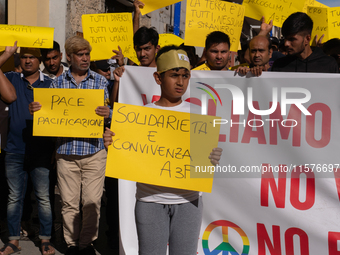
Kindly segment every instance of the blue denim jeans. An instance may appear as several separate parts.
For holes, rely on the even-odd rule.
[[[28,174],[30,174],[32,181],[36,198],[38,203],[38,213],[40,224],[39,239],[50,239],[52,227],[52,215],[49,197],[49,170],[46,166],[49,159],[38,158],[41,162],[45,160],[45,162],[41,164],[32,164],[32,162],[27,163],[27,159],[24,154],[8,153],[7,151],[5,159],[5,167],[7,180],[9,188],[9,192],[7,212],[7,219],[9,231],[9,240],[18,240],[20,237],[21,220],[25,195],[27,184]]]

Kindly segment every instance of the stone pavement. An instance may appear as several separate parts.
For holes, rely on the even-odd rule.
[[[41,254],[40,249],[39,251],[40,244],[38,236],[39,228],[39,223],[37,215],[36,203],[33,194],[32,198],[32,202],[34,210],[32,216],[32,230],[35,232],[33,236],[29,238],[25,236],[21,236],[20,244],[19,244],[22,249],[20,255],[37,255]],[[107,239],[105,233],[107,229],[106,221],[105,204],[105,199],[102,205],[98,239],[95,241],[94,246],[97,252],[97,255],[118,255],[119,253],[118,249],[116,250],[110,248],[107,244]],[[60,196],[56,195],[55,209],[56,217],[53,234],[51,241],[54,245],[56,250],[56,255],[62,255],[66,250],[66,245],[63,238],[60,209]],[[4,242],[6,242],[6,234],[3,229],[3,222],[0,228],[1,230],[0,239],[0,247],[2,247]]]

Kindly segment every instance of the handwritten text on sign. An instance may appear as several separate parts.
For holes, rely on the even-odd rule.
[[[53,48],[53,44],[54,28],[44,27],[25,26],[19,25],[0,25],[0,35],[1,39],[0,42],[0,46],[12,46],[16,40],[18,43],[16,44],[20,47],[43,48]]]
[[[328,6],[321,3],[315,0],[306,0],[305,3],[303,10],[303,12],[307,13],[308,15],[308,7],[317,7],[328,8]]]
[[[283,0],[244,0],[242,5],[246,8],[245,16],[258,20],[260,20],[262,16],[264,16],[267,24],[271,20],[273,20],[273,25],[276,26],[281,27],[283,23],[288,17],[291,14],[295,12],[301,12],[304,7],[305,1]]]
[[[187,3],[185,35],[185,45],[204,47],[205,45],[206,36],[213,31],[220,31],[226,33],[230,38],[231,47],[230,50],[237,52],[239,44],[239,40],[241,35],[243,24],[245,8],[241,5],[218,0],[188,0]]]
[[[329,40],[328,18],[327,11],[328,13],[328,8],[317,7],[313,7],[309,6],[307,9],[307,13],[309,16],[313,21],[313,25],[312,38],[311,43],[315,42],[314,38],[316,37],[317,35],[319,39],[324,34],[323,43]]]
[[[111,129],[116,134],[113,138],[113,144],[109,147],[106,171],[106,176],[157,185],[183,189],[211,192],[213,176],[208,173],[201,173],[194,179],[191,173],[195,171],[195,166],[198,165],[212,166],[208,157],[212,149],[216,147],[218,142],[219,128],[214,128],[212,124],[215,117],[156,109],[145,107],[129,105],[117,103],[115,105]]]
[[[39,102],[42,106],[41,110],[34,113],[33,128],[33,135],[36,136],[72,137],[95,138],[102,138],[104,123],[104,118],[95,113],[96,108],[104,104],[104,90],[82,89],[63,89],[41,88],[39,89],[34,89],[34,101]]]
[[[113,54],[111,50],[118,50],[118,46],[120,46],[123,52],[124,56],[130,58],[130,59],[135,57],[135,52],[133,46],[133,36],[132,13],[109,13],[107,14],[92,14],[82,15],[82,23],[84,38],[89,41],[92,47],[91,60],[100,60],[107,59],[111,58]]]
[[[328,19],[329,35],[329,39],[336,38],[340,38],[340,7],[336,7],[332,8],[328,8]],[[324,41],[325,43],[325,40]]]

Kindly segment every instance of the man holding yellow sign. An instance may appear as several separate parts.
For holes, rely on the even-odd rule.
[[[79,138],[57,137],[57,153],[56,158],[57,162],[58,184],[62,201],[62,211],[63,219],[64,237],[68,247],[67,254],[78,254],[79,249],[83,254],[96,254],[91,242],[97,239],[98,233],[101,199],[103,191],[105,174],[106,153],[102,139],[94,138]],[[65,73],[60,76],[51,84],[51,88],[84,89],[104,90],[104,94],[103,103],[108,100],[107,82],[106,78],[90,70],[90,57],[91,47],[88,41],[78,36],[68,38],[65,44],[67,59],[70,64],[70,69]],[[106,106],[99,106],[94,110],[97,115],[103,116],[107,120],[110,116],[110,109]],[[30,106],[31,113],[40,110],[41,106],[38,102],[33,102]],[[80,202],[82,205],[82,214],[80,211]]]
[[[202,217],[202,203],[201,192],[153,185],[142,183],[137,183],[136,203],[135,214],[139,245],[139,254],[157,255],[162,254],[166,254],[167,245],[169,241],[170,254],[182,255],[187,254],[195,254],[197,251],[198,239]],[[178,47],[174,46],[166,46],[161,49],[156,58],[157,70],[154,74],[155,81],[161,86],[161,96],[158,102],[146,105],[148,107],[158,109],[185,112],[199,112],[199,107],[182,100],[182,96],[186,91],[189,83],[190,75],[190,66],[189,59],[185,51]],[[209,157],[213,164],[218,164],[222,150],[219,148],[214,148]],[[113,140],[112,138],[113,132],[107,129],[104,134],[104,142],[106,146],[112,144]],[[183,144],[188,141],[182,141]]]

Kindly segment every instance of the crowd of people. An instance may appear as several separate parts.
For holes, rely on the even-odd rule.
[[[120,78],[124,75],[125,60],[121,49],[113,50],[114,56],[109,60],[90,62],[91,47],[88,41],[77,35],[67,39],[65,45],[67,64],[62,62],[62,54],[58,43],[54,42],[53,49],[20,48],[20,53],[16,55],[17,43],[8,47],[0,57],[0,68],[12,55],[18,56],[18,70],[4,73],[0,70],[1,153],[0,157],[1,189],[0,193],[1,205],[8,204],[6,209],[3,205],[0,210],[1,220],[6,220],[9,234],[8,241],[0,250],[0,255],[16,253],[21,250],[19,244],[28,178],[30,178],[38,205],[38,215],[40,224],[39,237],[41,241],[41,252],[45,255],[55,254],[55,249],[50,240],[53,227],[53,208],[54,186],[58,186],[62,202],[63,235],[68,248],[65,254],[94,255],[95,250],[92,244],[98,237],[98,232],[101,202],[104,186],[106,191],[108,215],[113,215],[107,221],[109,242],[118,245],[118,185],[116,179],[105,178],[106,150],[112,142],[113,131],[109,129],[113,106],[118,100]],[[139,1],[135,1],[134,46],[141,67],[157,67],[154,77],[161,90],[160,100],[145,107],[186,112],[190,112],[190,104],[181,99],[189,84],[191,70],[234,71],[242,75],[252,74],[258,76],[267,71],[282,72],[308,72],[339,73],[340,39],[333,39],[314,48],[310,46],[313,23],[308,15],[300,12],[290,15],[283,24],[282,31],[285,45],[278,45],[278,40],[267,36],[273,25],[262,22],[261,32],[250,40],[239,56],[239,66],[230,67],[230,41],[228,35],[220,31],[214,31],[207,36],[202,58],[197,57],[194,46],[166,46],[161,49],[158,44],[159,34],[154,28],[139,27],[138,21],[139,9],[143,4]],[[202,214],[202,203],[201,192],[182,190],[138,183],[137,186],[135,214],[139,245],[139,254],[165,254],[169,243],[169,253],[175,255],[189,255],[196,254]],[[98,115],[103,116],[105,120],[105,131],[102,139],[94,138],[56,138],[32,136],[33,116],[35,112],[40,110],[42,105],[34,100],[33,88],[99,89],[104,90],[103,104],[94,109]],[[208,157],[214,165],[218,164],[223,151],[219,148],[214,148]],[[45,68],[40,72],[41,60]]]

